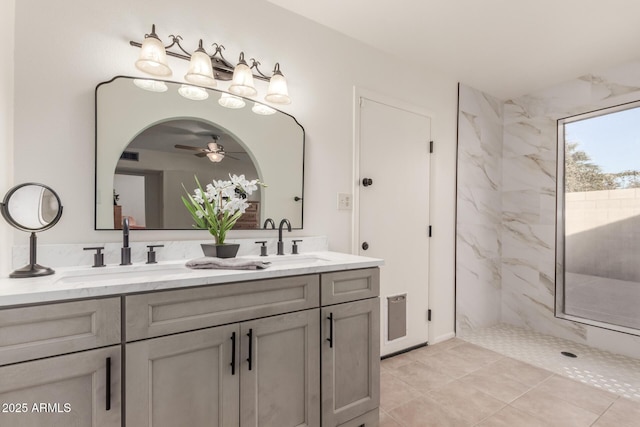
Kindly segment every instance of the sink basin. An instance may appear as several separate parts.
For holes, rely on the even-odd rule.
[[[61,272],[61,277],[55,281],[61,283],[80,283],[87,282],[92,283],[104,281],[128,279],[135,280],[140,280],[148,278],[154,280],[164,276],[189,273],[194,271],[181,264],[160,264],[144,265],[122,266],[110,266],[98,268],[94,268],[90,270],[78,270]]]

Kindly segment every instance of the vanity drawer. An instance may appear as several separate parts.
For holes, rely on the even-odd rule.
[[[339,425],[338,427],[379,427],[379,409],[377,408],[345,423]]]
[[[369,268],[367,269],[352,270],[322,274],[321,277],[321,304],[322,306],[364,299],[379,296],[380,289],[379,268]]]
[[[211,286],[171,291],[158,292],[135,295],[125,297],[126,313],[126,340],[131,341],[263,317],[312,308],[319,307],[319,275],[307,275]]]
[[[28,307],[0,309],[0,365],[7,364],[105,346],[119,343],[121,338],[120,298],[77,301]]]

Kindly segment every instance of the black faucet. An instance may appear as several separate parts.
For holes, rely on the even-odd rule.
[[[267,227],[270,223],[272,229],[274,229],[276,228],[273,219],[269,218],[267,218],[264,223],[263,225],[263,229],[267,229]]]
[[[278,228],[279,232],[278,234],[279,238],[277,245],[277,255],[284,255],[284,246],[282,238],[283,224],[287,226],[289,232],[291,232],[291,225],[288,219],[284,218],[286,219],[282,219],[280,223]]]
[[[121,265],[131,265],[131,249],[129,246],[129,217],[124,217],[122,222],[123,238],[123,246],[121,249]]]

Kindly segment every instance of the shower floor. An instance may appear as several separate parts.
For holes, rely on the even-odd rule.
[[[542,334],[534,331],[505,324],[499,324],[494,326],[477,330],[460,332],[458,338],[499,353],[548,370],[567,377],[619,395],[633,400],[640,401],[640,360],[601,350],[560,338]],[[576,354],[578,358],[571,358],[561,355],[562,350]]]

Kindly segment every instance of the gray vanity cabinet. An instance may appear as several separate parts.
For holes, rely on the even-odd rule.
[[[239,324],[234,324],[130,343],[126,347],[126,397],[127,403],[126,418],[128,426],[143,427],[207,426],[212,427],[237,426],[239,413],[239,352],[234,351],[234,343],[239,340]]]
[[[126,417],[128,426],[143,427],[187,426],[192,427],[256,427],[260,426],[289,427],[299,426],[320,427],[320,360],[319,275],[304,275],[281,278],[125,296],[127,336],[126,353]]]
[[[242,347],[241,351],[242,357],[240,376],[240,407],[241,427],[275,426],[273,427],[320,427],[320,389],[319,308],[298,312],[246,322],[241,324]]]
[[[119,345],[100,349],[86,351],[34,361],[21,363],[0,367],[0,425],[10,427],[49,427],[54,426],[77,427],[121,427],[121,388],[120,384],[121,372],[121,349]]]
[[[289,427],[300,426],[319,427],[319,328],[318,309],[309,310],[146,340],[128,344],[126,349],[127,425],[139,427],[169,427],[182,426],[199,427],[268,426]]]
[[[321,310],[322,339],[321,348],[322,389],[322,427],[362,426],[369,427],[378,426],[379,388],[380,342],[379,269],[365,269],[321,275],[321,293],[323,303],[342,302],[331,305],[325,305]]]
[[[121,427],[121,389],[120,298],[106,298],[0,309],[0,426],[23,427],[79,426],[86,427]]]

